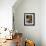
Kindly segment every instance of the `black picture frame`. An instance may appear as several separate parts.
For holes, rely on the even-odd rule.
[[[34,26],[35,24],[35,13],[24,13],[24,26]]]

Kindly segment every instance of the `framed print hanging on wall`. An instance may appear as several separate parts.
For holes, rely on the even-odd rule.
[[[35,24],[35,13],[24,13],[24,26],[34,26]]]

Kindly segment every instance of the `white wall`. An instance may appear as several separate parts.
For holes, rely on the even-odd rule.
[[[15,21],[15,28],[19,31],[17,32],[22,32],[23,33],[25,38],[28,37],[26,38],[31,39],[35,41],[36,46],[42,46],[40,45],[41,43],[41,37],[40,39],[41,36],[40,31],[41,33],[40,24],[40,6],[41,8],[40,0],[24,0],[16,7],[17,2],[14,6],[13,9],[13,10],[15,18],[14,17]],[[24,26],[24,13],[35,13],[35,26]]]
[[[10,29],[12,28],[12,7],[16,0],[0,0],[0,27],[6,27]]]
[[[0,28],[3,27],[3,28],[5,27],[8,28],[10,30],[12,29],[12,23],[13,21],[12,21],[12,15],[14,15],[12,14],[12,7],[14,4],[16,0],[0,0]],[[4,29],[3,30],[2,29],[0,29],[0,32],[1,34],[0,34],[0,38],[5,38],[5,36],[10,35],[9,31],[6,32],[5,31],[3,31]],[[3,31],[3,32],[2,32]],[[1,32],[2,32],[2,33]],[[9,37],[8,38],[9,38]]]
[[[42,42],[42,46],[46,46],[46,0],[42,0],[41,3],[41,37],[42,39],[41,38]]]

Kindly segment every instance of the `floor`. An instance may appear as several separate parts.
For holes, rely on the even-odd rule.
[[[18,45],[23,46],[22,40],[23,42],[22,37],[19,36],[21,36],[20,32],[18,36],[18,33],[15,33],[17,34],[12,37],[14,39],[9,40],[3,39],[1,37],[0,42],[0,46],[20,46]],[[5,41],[5,42],[4,43],[4,41]],[[3,42],[3,43],[2,44],[2,42]]]
[[[0,46],[16,46],[15,41],[15,39],[11,40],[6,40],[6,42],[2,43]]]

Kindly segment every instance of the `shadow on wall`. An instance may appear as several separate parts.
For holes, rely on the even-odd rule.
[[[25,0],[19,4],[19,0],[15,5],[14,3],[13,11],[14,15],[14,19],[15,23],[14,22],[15,26],[15,27],[18,31],[19,32],[23,33],[24,40],[25,39],[27,38],[28,39],[34,40],[34,41],[36,45],[37,46],[41,46],[41,42],[40,33],[40,22],[39,24],[40,18],[39,20],[40,16],[40,9],[39,11],[40,7],[40,0]],[[35,26],[24,26],[24,13],[35,13]],[[16,7],[16,5],[17,5],[17,6]],[[39,14],[39,15],[38,16],[38,14]],[[38,33],[38,34],[37,35],[37,33]]]

